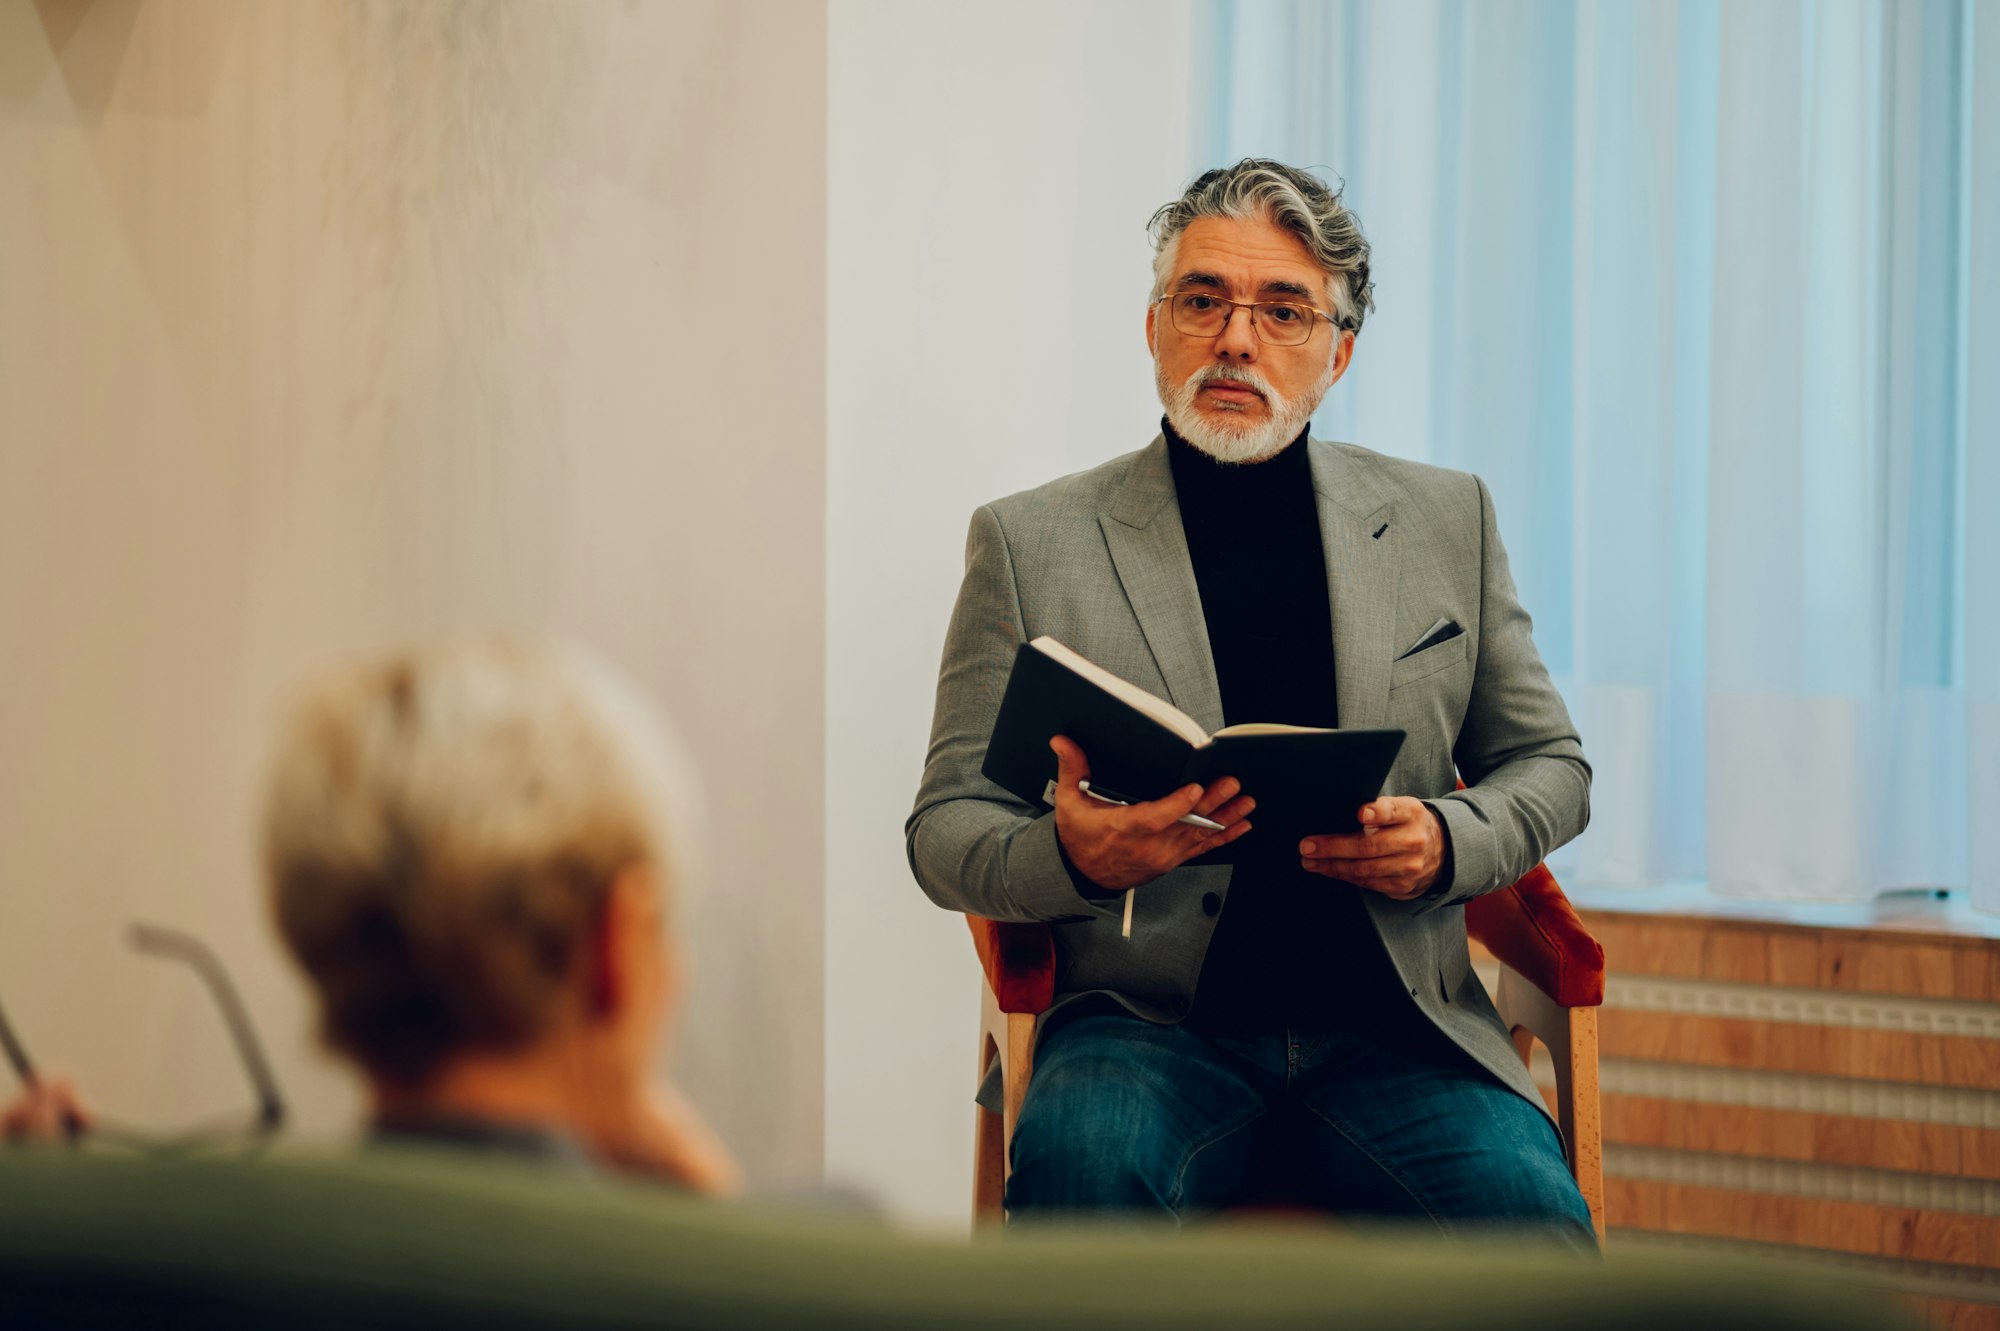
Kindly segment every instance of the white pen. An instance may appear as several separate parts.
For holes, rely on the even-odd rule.
[[[1094,787],[1087,779],[1078,782],[1078,789],[1086,795],[1101,802],[1122,806],[1130,806],[1134,801],[1116,792]],[[1198,814],[1191,813],[1181,817],[1178,822],[1207,830],[1218,831],[1228,830],[1224,825]]]

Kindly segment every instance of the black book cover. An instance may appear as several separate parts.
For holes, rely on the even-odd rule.
[[[1257,803],[1248,834],[1201,862],[1226,862],[1259,845],[1275,845],[1314,833],[1355,832],[1357,810],[1378,795],[1405,736],[1402,730],[1297,730],[1232,733],[1233,727],[1208,740],[1193,721],[1163,702],[1158,708],[1166,718],[1153,716],[1031,643],[1023,643],[1017,653],[982,767],[982,774],[1032,806],[1049,807],[1045,793],[1058,768],[1048,740],[1066,734],[1088,757],[1092,786],[1138,801],[1156,799],[1190,783],[1206,784],[1233,774]]]

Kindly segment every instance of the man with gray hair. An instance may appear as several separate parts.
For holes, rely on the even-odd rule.
[[[1573,726],[1534,647],[1481,480],[1308,436],[1311,414],[1344,373],[1372,298],[1368,243],[1339,192],[1297,168],[1253,158],[1204,174],[1153,218],[1154,284],[1144,323],[1165,415],[1160,435],[1137,452],[980,508],[971,521],[965,576],[945,645],[928,762],[905,836],[917,881],[940,906],[992,919],[1049,922],[1057,947],[1057,1001],[1041,1024],[1035,1074],[1017,1123],[1005,1204],[1014,1220],[1113,1211],[1186,1219],[1235,1202],[1275,1167],[1286,1190],[1337,1211],[1427,1219],[1448,1234],[1481,1224],[1528,1228],[1582,1248],[1595,1247],[1589,1213],[1565,1166],[1560,1138],[1469,961],[1462,904],[1510,884],[1585,826],[1590,773]],[[1361,832],[1238,846],[1233,867],[1189,862],[1253,830],[1258,792],[1229,779],[1120,807],[1085,797],[1090,754],[1057,736],[1053,808],[1026,804],[980,775],[985,749],[1017,645],[1044,633],[1178,706],[1209,731],[1241,721],[1407,731],[1382,795],[1358,811]],[[1120,930],[1125,893],[1136,890],[1130,936]],[[1180,822],[1195,813],[1222,830]]]
[[[670,920],[683,854],[677,835],[692,784],[651,707],[629,681],[581,651],[501,638],[458,638],[374,657],[329,671],[302,694],[278,740],[265,784],[261,838],[269,907],[282,941],[310,983],[322,1042],[361,1074],[370,1104],[370,1139],[385,1145],[469,1150],[658,1178],[704,1195],[730,1195],[740,1186],[737,1164],[687,1100],[653,1073],[678,1000],[681,962]],[[0,1112],[0,1140],[57,1137],[91,1123],[69,1083],[37,1080]]]

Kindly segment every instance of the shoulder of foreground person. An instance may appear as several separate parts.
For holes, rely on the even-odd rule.
[[[1916,1327],[1883,1299],[1820,1272],[1744,1261],[1612,1259],[1601,1264],[1501,1240],[1444,1241],[1415,1234],[1223,1226],[1183,1235],[1100,1226],[991,1241],[909,1237],[794,1210],[708,1202],[615,1179],[586,1187],[533,1169],[457,1159],[282,1155],[228,1160],[118,1158],[86,1152],[0,1153],[0,1285],[23,1324],[148,1325],[166,1305],[182,1320],[207,1327],[598,1327],[656,1325],[705,1331],[781,1325],[907,1329],[952,1325],[1113,1326],[1181,1331],[1339,1326],[1371,1331],[1454,1325],[1665,1331],[1688,1326],[1764,1331]]]

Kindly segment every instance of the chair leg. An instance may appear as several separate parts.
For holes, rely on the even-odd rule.
[[[1556,1079],[1556,1116],[1564,1140],[1569,1165],[1588,1206],[1600,1243],[1604,1237],[1602,1150],[1598,1071],[1598,1009],[1592,1007],[1562,1008],[1518,974],[1503,966],[1495,1005],[1509,1026],[1512,1040],[1525,1063],[1538,1037],[1550,1052]]]
[[[1034,1014],[1001,1012],[990,986],[983,993],[979,1069],[982,1082],[996,1057],[1000,1064],[1003,1095],[1002,1110],[998,1115],[979,1107],[976,1111],[974,1210],[975,1226],[1004,1222],[1004,1187],[1011,1168],[1011,1141],[1032,1070],[1037,1019]]]
[[[1003,1136],[1003,1153],[1011,1173],[1011,1142],[1032,1073],[1036,1024],[1036,1018],[1033,1014],[1009,1013],[1006,1020],[1006,1048],[1002,1058],[1004,1097]]]
[[[1569,1009],[1568,1076],[1569,1140],[1574,1143],[1572,1169],[1587,1205],[1601,1245],[1605,1233],[1602,1140],[1598,1055],[1598,1008]]]
[[[996,1225],[1003,1219],[1003,1206],[1006,1152],[1003,1116],[975,1104],[975,1166],[973,1212],[975,1228]],[[991,1038],[982,1032],[980,1043],[979,1075],[982,1082],[999,1051]]]

